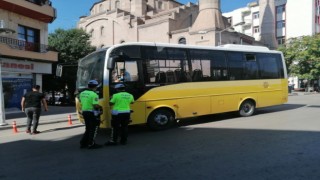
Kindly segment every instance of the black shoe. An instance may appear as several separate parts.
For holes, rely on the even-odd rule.
[[[112,146],[117,145],[117,143],[112,141],[109,141],[105,143],[105,146]]]
[[[95,143],[92,145],[87,146],[89,150],[90,149],[97,149],[102,147],[102,145],[96,144]]]
[[[40,131],[34,131],[33,130],[32,135],[35,135],[41,133]]]

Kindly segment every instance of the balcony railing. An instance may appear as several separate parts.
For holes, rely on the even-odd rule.
[[[49,48],[49,46],[44,44],[36,43],[27,42],[23,40],[21,40],[5,37],[0,36],[0,42],[1,44],[5,44],[12,48],[13,49],[17,49],[27,51],[31,51],[35,52],[44,53],[48,52]]]

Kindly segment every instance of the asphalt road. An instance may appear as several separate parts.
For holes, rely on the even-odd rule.
[[[181,121],[178,126],[164,131],[156,132],[150,131],[143,126],[130,127],[129,143],[125,146],[106,147],[94,150],[79,149],[79,141],[84,130],[83,125],[78,123],[69,126],[65,123],[61,123],[40,125],[42,133],[34,136],[23,133],[13,134],[11,130],[0,130],[0,179],[120,179],[173,179],[254,180],[282,180],[286,179],[293,180],[299,179],[314,180],[320,179],[320,123],[319,119],[320,101],[320,94],[300,96],[290,96],[287,104],[259,110],[257,115],[245,118],[238,117],[231,113],[209,116]],[[96,139],[98,143],[104,143],[109,136],[109,132],[101,129]]]

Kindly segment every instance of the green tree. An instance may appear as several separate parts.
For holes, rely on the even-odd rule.
[[[285,45],[279,47],[278,50],[282,51],[284,55],[286,63],[288,70],[288,74],[291,76],[296,76],[300,79],[305,79],[309,80],[314,79],[318,79],[320,75],[320,33],[312,36],[303,36],[289,39]]]
[[[56,29],[53,33],[49,34],[48,41],[50,46],[53,50],[58,52],[58,62],[53,64],[53,74],[44,76],[43,87],[44,91],[64,91],[64,94],[66,94],[66,86],[72,101],[74,98],[74,96],[76,81],[77,66],[78,60],[84,57],[95,50],[95,47],[91,46],[89,40],[91,36],[81,29],[72,29],[66,30],[60,29]],[[57,65],[62,65],[63,69],[62,76],[57,78],[55,75]]]

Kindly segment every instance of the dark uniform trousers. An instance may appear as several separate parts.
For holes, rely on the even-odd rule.
[[[120,143],[125,143],[127,142],[128,132],[128,126],[130,119],[130,113],[120,113],[117,115],[112,115],[111,126],[112,124],[112,138],[113,142],[117,143],[118,137],[120,132],[120,138],[121,136]]]
[[[80,142],[80,145],[83,146],[89,146],[94,144],[96,142],[94,141],[97,134],[98,129],[100,124],[100,120],[96,117],[95,117],[93,112],[87,111],[86,111],[82,112],[82,113],[85,123],[85,132]]]

